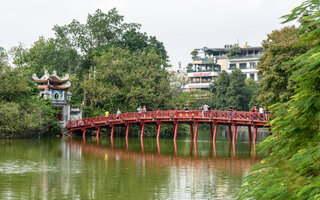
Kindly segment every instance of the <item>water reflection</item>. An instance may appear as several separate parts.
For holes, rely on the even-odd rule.
[[[64,139],[30,140],[0,141],[0,183],[0,199],[231,199],[239,188],[243,179],[249,172],[252,165],[259,161],[258,157],[263,155],[259,154],[255,157],[251,144],[242,142],[233,144],[228,141],[218,141],[214,143],[209,140],[201,140],[195,143],[188,138],[175,140],[171,139],[133,138],[117,138],[101,137],[71,138]]]

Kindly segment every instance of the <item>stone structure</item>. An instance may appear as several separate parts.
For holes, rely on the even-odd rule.
[[[45,70],[44,75],[39,79],[36,74],[33,74],[33,79],[37,84],[40,91],[39,98],[51,99],[53,104],[56,108],[60,110],[60,114],[56,117],[59,119],[60,127],[64,128],[70,119],[81,119],[81,109],[77,107],[71,107],[68,101],[71,100],[71,94],[69,90],[71,84],[69,80],[69,76],[68,74],[61,78],[57,75],[55,69],[52,75],[49,74],[47,70]]]

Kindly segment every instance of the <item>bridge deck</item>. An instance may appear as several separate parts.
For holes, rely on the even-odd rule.
[[[199,123],[209,123],[212,139],[215,140],[218,125],[221,124],[232,126],[234,126],[234,135],[233,140],[235,141],[237,126],[249,126],[249,137],[251,141],[251,126],[255,127],[255,135],[258,127],[262,127],[267,126],[268,115],[267,114],[239,111],[220,111],[216,110],[206,111],[205,112],[197,110],[185,111],[178,110],[164,111],[159,110],[157,111],[151,111],[143,112],[140,114],[136,112],[128,113],[123,113],[118,116],[114,115],[107,116],[100,116],[69,121],[66,127],[69,131],[71,133],[76,130],[82,130],[84,136],[87,129],[98,129],[97,137],[99,134],[100,128],[109,126],[112,128],[111,133],[111,137],[113,137],[114,125],[124,125],[127,127],[126,136],[128,136],[130,124],[141,124],[141,136],[143,139],[144,123],[155,123],[158,127],[158,132],[157,137],[159,137],[161,124],[166,122],[173,123],[175,132],[174,135],[174,139],[176,139],[177,128],[179,123],[186,123],[190,124],[191,130],[191,135],[195,141],[197,137]],[[193,137],[193,124],[196,125],[195,134]],[[215,125],[215,131],[213,136],[212,126]],[[231,128],[229,128],[229,132],[231,132]],[[229,133],[230,137],[231,140],[231,133]]]

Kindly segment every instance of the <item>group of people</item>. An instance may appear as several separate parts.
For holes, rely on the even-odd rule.
[[[258,109],[256,105],[250,109],[250,112],[258,113],[259,112],[261,114],[265,114],[267,117],[269,113],[269,111],[267,107],[265,109],[261,107]],[[202,106],[198,109],[202,110],[202,113],[203,117],[206,117],[206,114],[210,109],[212,107],[206,104],[202,104]],[[137,109],[138,114],[139,118],[143,112],[144,114],[146,111],[146,106],[141,107],[140,105]],[[230,105],[229,108],[229,117],[231,118],[233,117],[233,113],[234,109],[232,105]],[[116,118],[119,119],[120,117],[121,112],[119,108],[116,113]],[[185,104],[184,109],[187,113],[189,111],[189,107],[188,104]],[[109,113],[107,110],[105,113],[106,118],[107,117],[109,117]]]
[[[138,114],[139,118],[143,112],[144,114],[146,111],[146,106],[142,106],[144,107],[142,109],[140,105],[137,109]],[[117,119],[120,119],[120,115],[121,113],[120,109],[117,109],[116,116]],[[105,117],[109,117],[109,113],[107,110],[105,113]]]
[[[142,109],[140,105],[137,109],[138,115],[140,117],[143,111],[144,114],[146,111],[146,106],[142,106],[144,107]]]

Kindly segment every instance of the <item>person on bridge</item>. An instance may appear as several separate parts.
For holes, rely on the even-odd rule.
[[[140,105],[137,109],[138,115],[138,117],[140,117],[142,112],[141,106]]]
[[[146,106],[143,106],[142,112],[143,112],[145,118],[146,112]]]
[[[206,113],[208,112],[209,108],[210,107],[206,104],[204,104],[203,109],[203,111],[204,115],[202,116],[206,117]]]
[[[116,118],[119,119],[120,117],[121,112],[120,109],[118,109],[116,114]]]
[[[233,118],[233,106],[231,104],[229,107],[229,115],[230,119]]]
[[[107,110],[105,113],[105,117],[108,118],[109,116],[109,112]]]
[[[184,107],[185,112],[188,112],[189,110],[188,105],[187,103]]]

